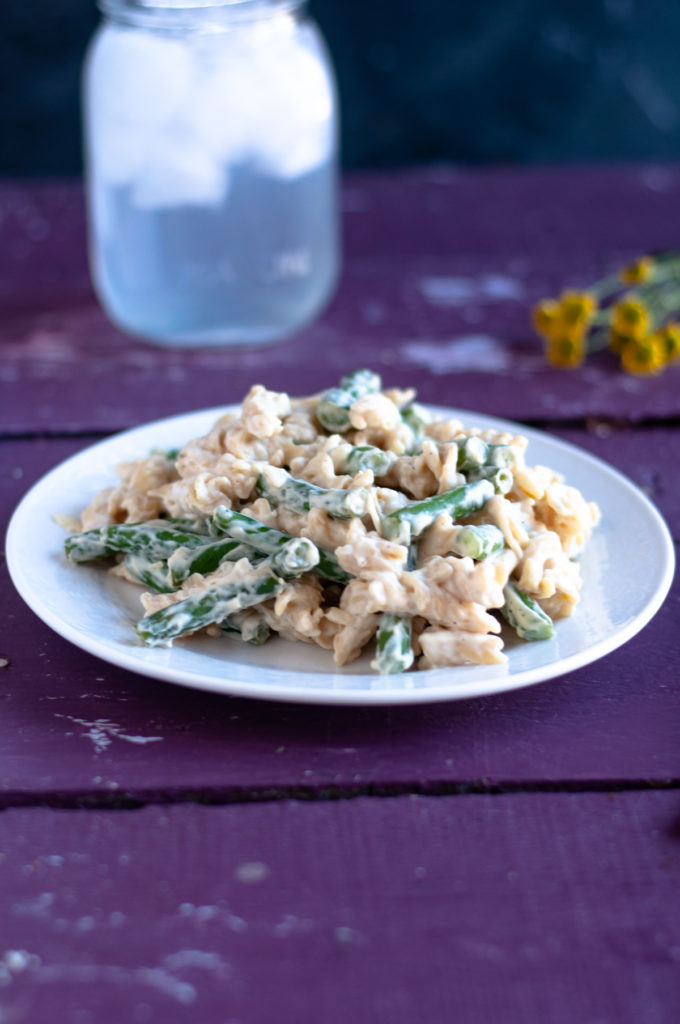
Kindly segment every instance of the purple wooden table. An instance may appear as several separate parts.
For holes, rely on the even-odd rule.
[[[5,1024],[270,1024],[445,1024],[674,1024],[680,1014],[679,586],[649,626],[618,652],[576,673],[526,690],[468,702],[389,709],[312,708],[224,698],[159,683],[115,668],[72,647],[39,622],[4,577],[2,588],[0,766],[0,1023]],[[590,281],[638,252],[679,245],[680,169],[649,166],[635,168],[464,172],[448,168],[352,178],[344,183],[345,272],[336,298],[322,319],[295,339],[265,351],[168,351],[125,337],[106,322],[93,297],[87,276],[81,192],[75,184],[0,186],[0,499],[4,521],[30,484],[60,460],[108,433],[153,418],[239,399],[253,381],[297,393],[318,389],[355,365],[370,363],[392,384],[417,383],[421,400],[451,404],[531,422],[590,450],[624,471],[658,504],[677,540],[680,529],[680,369],[648,381],[622,376],[605,357],[569,374],[548,369],[527,326],[527,308],[536,297]]]

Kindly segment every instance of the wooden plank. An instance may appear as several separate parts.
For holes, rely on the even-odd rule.
[[[448,1021],[550,1024],[604,1021],[621,1024],[675,1024],[680,1003],[679,859],[677,854],[678,796],[649,792],[382,799],[209,808],[188,805],[123,812],[13,810],[0,816],[0,1003],[5,1021],[26,1024],[58,1020],[75,1024],[162,1021],[225,1024],[294,1021],[298,1024],[441,1024]]]
[[[246,792],[301,788],[312,793],[322,787],[344,792],[418,785],[427,790],[456,786],[570,783],[599,785],[612,780],[655,780],[662,784],[679,777],[680,695],[677,685],[677,622],[680,615],[680,592],[677,581],[663,609],[638,637],[610,656],[579,672],[526,690],[468,702],[409,708],[379,709],[297,707],[219,697],[153,681],[113,667],[76,649],[39,622],[6,580],[0,590],[0,614],[4,623],[0,654],[11,662],[0,674],[3,728],[0,732],[0,790],[5,801],[167,797],[189,790],[217,799],[234,799]],[[678,434],[658,428],[615,432],[602,436],[569,430],[568,436],[623,468],[658,501],[676,535],[680,534],[680,493],[667,476]],[[6,514],[33,479],[86,442],[82,440],[5,442],[0,477],[0,515]]]
[[[338,294],[321,320],[286,342],[269,348],[166,350],[125,336],[108,323],[95,301],[87,276],[83,211],[79,186],[22,184],[0,187],[0,298],[5,312],[0,330],[0,431],[16,435],[30,431],[109,431],[159,417],[239,399],[254,382],[297,393],[320,390],[348,370],[370,362],[391,384],[416,384],[422,400],[452,404],[521,419],[606,415],[632,419],[677,415],[680,408],[675,372],[643,381],[620,373],[606,354],[570,374],[547,367],[529,324],[528,308],[537,299],[571,286],[585,285],[643,249],[656,250],[676,244],[672,226],[680,215],[680,170],[629,169],[461,171],[446,169],[350,176],[344,190],[345,264]],[[506,387],[509,373],[518,386]]]

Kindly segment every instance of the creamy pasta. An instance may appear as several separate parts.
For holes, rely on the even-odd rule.
[[[577,557],[599,519],[599,510],[551,468],[527,464],[527,439],[521,435],[465,426],[458,420],[435,416],[413,403],[413,390],[385,390],[376,374],[361,369],[322,394],[298,399],[254,385],[237,411],[224,414],[204,437],[192,439],[178,452],[148,454],[118,467],[119,484],[97,494],[81,514],[79,528],[66,542],[66,554],[74,561],[109,560],[111,571],[143,585],[138,635],[144,643],[163,644],[205,631],[260,644],[273,632],[296,642],[314,643],[331,652],[338,667],[351,662],[370,644],[376,671],[391,672],[471,663],[489,665],[505,662],[501,618],[526,640],[549,638],[555,620],[572,613],[582,588]]]

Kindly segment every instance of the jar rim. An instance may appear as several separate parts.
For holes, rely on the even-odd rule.
[[[177,19],[184,15],[191,18],[192,14],[209,17],[211,11],[232,14],[238,20],[242,20],[296,11],[305,6],[307,0],[97,0],[97,5],[102,13],[114,20],[134,24],[174,26]]]

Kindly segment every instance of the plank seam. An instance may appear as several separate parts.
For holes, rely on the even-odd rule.
[[[309,785],[213,788],[209,787],[199,790],[177,788],[131,791],[114,791],[107,793],[83,790],[69,793],[31,794],[19,791],[8,791],[0,796],[0,812],[11,809],[46,808],[72,810],[134,810],[153,805],[170,805],[188,803],[210,806],[225,806],[249,803],[278,803],[292,800],[308,802],[325,802],[351,800],[363,797],[381,799],[405,796],[418,797],[502,796],[544,794],[575,794],[667,791],[680,789],[680,778],[652,780],[569,780],[557,782],[494,782],[484,779],[463,782],[362,784],[313,786]]]

